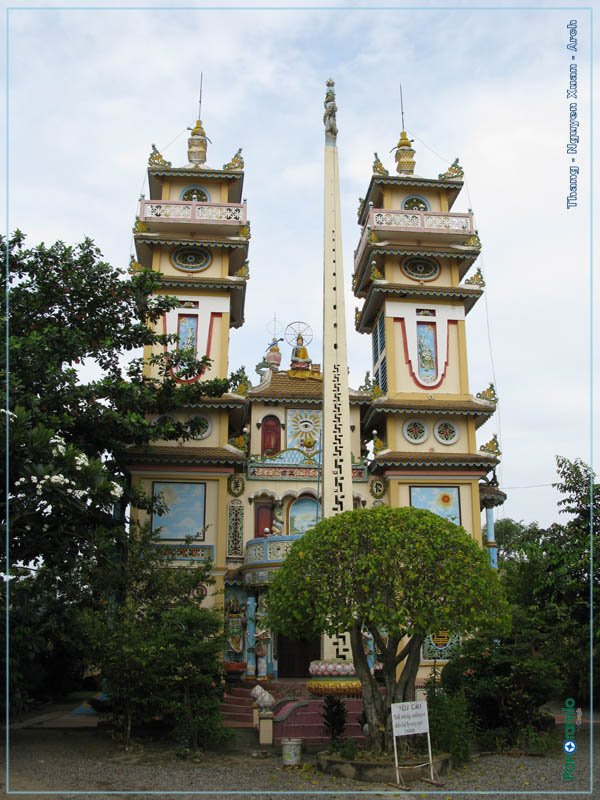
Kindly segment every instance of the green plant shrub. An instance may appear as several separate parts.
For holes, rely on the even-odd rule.
[[[532,727],[526,727],[519,732],[516,741],[516,747],[531,755],[546,755],[552,747],[555,741],[555,736],[551,733],[547,731],[541,731]]]
[[[529,643],[518,640],[515,632],[503,640],[490,637],[476,637],[465,642],[461,654],[452,659],[443,670],[441,678],[442,687],[449,695],[463,697],[481,739],[481,734],[486,731],[507,730],[506,737],[502,744],[515,745],[520,731],[528,727],[539,730],[547,725],[540,707],[560,690],[560,681],[556,666],[531,649]]]
[[[342,699],[333,695],[326,695],[323,701],[323,709],[321,715],[325,729],[330,738],[332,745],[341,738],[345,730],[347,719],[347,711],[346,706]]]
[[[338,745],[337,752],[340,757],[349,760],[355,760],[358,753],[358,747],[356,741],[351,738],[340,740]]]
[[[427,701],[431,740],[433,749],[438,752],[449,752],[455,764],[460,764],[469,760],[474,738],[474,727],[465,698],[459,694],[452,696],[448,694],[441,688],[437,671],[435,671],[427,684]]]

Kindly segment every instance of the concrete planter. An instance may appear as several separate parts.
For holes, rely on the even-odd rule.
[[[396,778],[394,761],[392,757],[387,761],[350,761],[330,754],[326,752],[321,752],[316,755],[318,769],[326,773],[357,781],[395,783]],[[429,764],[426,756],[408,764],[400,764],[400,777],[406,781],[422,778],[429,778]],[[444,774],[450,769],[450,754],[441,754],[433,758],[434,769],[438,776]]]

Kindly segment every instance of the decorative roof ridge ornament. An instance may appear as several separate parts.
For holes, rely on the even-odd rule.
[[[324,104],[325,111],[323,116],[323,120],[325,128],[325,132],[326,144],[335,145],[338,131],[336,120],[337,107],[335,101],[334,80],[330,78],[326,83],[327,89]]]
[[[479,235],[476,230],[475,233],[470,236],[463,242],[463,246],[472,248],[480,250],[482,247],[481,241]]]
[[[228,171],[240,171],[244,169],[244,161],[242,155],[242,148],[239,148],[234,155],[230,161],[223,165],[223,170]]]
[[[377,152],[374,152],[374,159],[372,168],[373,170],[373,174],[381,175],[385,175],[385,176],[389,175],[389,171],[384,167],[379,157]]]
[[[479,287],[484,288],[486,284],[482,274],[481,268],[478,268],[475,274],[470,278],[464,281],[465,285],[474,285]]]
[[[483,391],[476,394],[476,398],[489,402],[498,403],[498,398],[496,392],[494,383],[492,381],[488,387]]]
[[[459,163],[459,158],[457,157],[446,171],[438,175],[438,179],[442,180],[447,179],[462,179],[464,176],[464,171],[462,167]]]
[[[158,150],[155,144],[152,144],[152,148],[151,153],[148,160],[148,166],[160,166],[171,167],[172,165],[170,161],[165,160],[161,153]]]
[[[479,451],[487,453],[498,457],[501,455],[501,451],[499,445],[497,434],[494,434],[490,440],[490,441],[485,444],[480,446]]]

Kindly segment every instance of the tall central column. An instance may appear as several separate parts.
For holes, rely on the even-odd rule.
[[[334,81],[330,79],[327,83],[324,119],[325,131],[324,182],[324,252],[323,377],[324,389],[322,466],[323,472],[323,516],[328,517],[353,508],[347,355],[341,227],[336,115]]]

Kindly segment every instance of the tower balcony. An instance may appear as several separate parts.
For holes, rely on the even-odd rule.
[[[239,235],[241,228],[247,224],[247,210],[246,203],[228,203],[224,204],[193,201],[168,201],[148,200],[142,199],[140,203],[139,220],[148,225],[150,232],[155,233],[177,233],[184,234],[190,231],[190,226],[197,226],[200,231],[205,234],[219,234],[229,236]]]
[[[433,242],[457,244],[463,244],[468,237],[474,234],[473,217],[472,213],[460,213],[381,209],[371,208],[366,217],[358,247],[355,252],[355,269],[361,262],[371,233],[375,233],[378,237],[391,242],[407,240],[407,234],[414,234],[409,238],[422,239]]]
[[[285,560],[295,540],[301,538],[302,534],[291,534],[287,535],[276,535],[250,540],[246,545],[246,552],[242,569],[244,577],[244,583],[248,586],[266,586],[273,578],[277,570]]]

